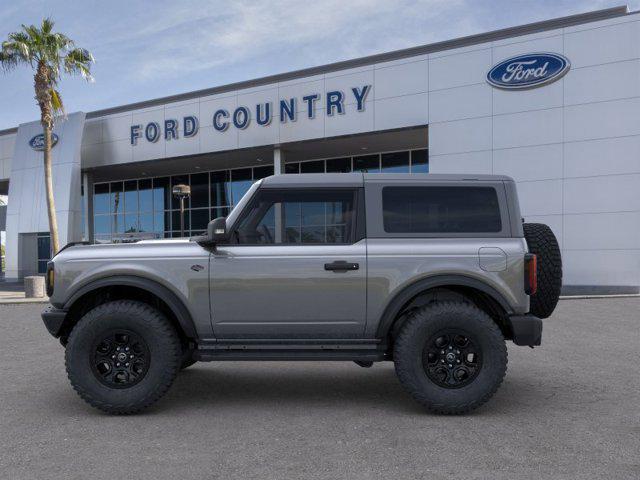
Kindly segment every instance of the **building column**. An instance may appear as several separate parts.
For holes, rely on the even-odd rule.
[[[275,243],[279,244],[282,243],[283,235],[283,213],[281,204],[276,204],[274,212],[275,220]],[[285,159],[282,151],[277,145],[274,149],[274,175],[285,174]]]
[[[93,182],[92,175],[88,172],[83,172],[82,177],[82,182],[84,194],[82,207],[84,211],[84,222],[83,229],[84,233],[82,239],[84,241],[93,241],[93,223],[92,219],[93,205]]]
[[[285,174],[285,162],[284,153],[278,145],[274,149],[274,158],[273,156],[274,164],[274,175]]]

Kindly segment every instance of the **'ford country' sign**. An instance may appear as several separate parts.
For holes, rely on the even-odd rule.
[[[45,147],[45,141],[44,134],[38,134],[31,138],[29,142],[30,147],[34,150],[39,151],[44,151]],[[52,148],[57,144],[59,139],[56,134],[52,133],[51,136],[51,146]]]
[[[562,77],[570,69],[570,63],[568,59],[560,54],[550,53],[533,53],[518,56],[507,59],[494,66],[487,74],[487,79],[488,83],[497,88],[506,89],[525,89],[538,87],[552,82]]]

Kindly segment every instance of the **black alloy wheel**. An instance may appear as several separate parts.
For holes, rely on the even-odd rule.
[[[458,388],[468,385],[477,377],[482,365],[482,357],[480,348],[465,331],[448,329],[437,333],[428,340],[423,351],[423,366],[429,379],[438,385],[445,388]]]
[[[151,359],[148,346],[141,337],[131,330],[118,329],[110,331],[101,337],[94,345],[91,363],[93,372],[101,383],[111,388],[129,388],[141,381],[148,371]]]

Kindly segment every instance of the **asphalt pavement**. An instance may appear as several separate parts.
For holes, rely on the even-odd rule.
[[[39,317],[43,304],[0,305],[0,478],[5,479],[297,479],[513,479],[640,478],[640,298],[562,300],[554,316],[545,322],[543,346],[534,350],[509,344],[509,368],[504,384],[492,400],[476,412],[459,418],[427,414],[401,389],[389,361],[365,370],[352,363],[239,362],[198,364],[181,373],[167,396],[148,412],[133,417],[108,416],[89,407],[71,390],[64,369],[63,347],[47,333]]]

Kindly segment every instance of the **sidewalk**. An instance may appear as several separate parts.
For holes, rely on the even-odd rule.
[[[0,304],[11,304],[34,303],[48,303],[49,300],[47,296],[40,298],[25,298],[24,287],[23,282],[6,282],[0,281]]]

